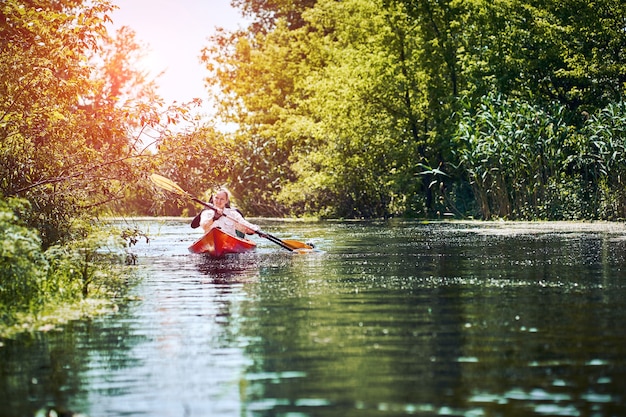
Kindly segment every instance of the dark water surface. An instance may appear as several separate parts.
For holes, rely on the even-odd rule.
[[[278,236],[315,242],[320,252],[296,256],[259,237],[257,252],[215,261],[185,251],[197,233],[180,220],[140,222],[136,224],[154,236],[151,243],[136,246],[143,281],[131,291],[141,299],[120,306],[119,313],[92,321],[75,322],[57,331],[3,341],[0,350],[0,416],[31,416],[41,407],[57,405],[91,417],[110,416],[437,416],[626,416],[626,230],[622,224],[504,223],[332,222],[321,223],[260,221],[263,228]]]

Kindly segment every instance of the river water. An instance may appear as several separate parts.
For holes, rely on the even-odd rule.
[[[135,246],[141,282],[131,290],[136,299],[120,306],[119,312],[96,320],[72,322],[60,330],[3,340],[0,350],[0,417],[29,416],[51,405],[91,417],[126,416],[419,416],[626,416],[626,230],[622,224],[406,222],[291,222],[259,220],[263,228],[276,236],[314,242],[317,252],[295,255],[257,236],[257,252],[215,260],[187,253],[187,247],[197,235],[183,219],[133,221],[133,225],[151,234],[152,241]]]

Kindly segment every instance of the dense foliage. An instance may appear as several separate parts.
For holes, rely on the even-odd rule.
[[[149,148],[149,142],[162,141],[167,134],[167,125],[185,117],[188,107],[166,108],[156,93],[155,85],[136,65],[143,52],[131,29],[123,28],[113,34],[105,29],[113,6],[106,0],[84,1],[80,0],[8,0],[0,3],[0,319],[0,325],[11,324],[19,314],[41,315],[46,309],[117,291],[116,270],[123,253],[118,245],[107,246],[121,239],[109,240],[107,233],[97,229],[94,218],[134,194],[147,193],[146,175],[155,169],[156,159]]]
[[[62,240],[70,233],[73,218],[78,214],[120,197],[124,182],[132,182],[137,178],[127,161],[136,155],[127,135],[129,129],[137,126],[137,118],[150,117],[145,109],[136,109],[137,102],[124,102],[124,91],[120,85],[126,82],[127,73],[105,69],[105,76],[99,78],[92,61],[100,50],[110,50],[115,41],[108,37],[104,25],[110,6],[104,2],[94,2],[84,5],[77,1],[53,2],[46,1],[28,2],[10,0],[2,3],[0,69],[2,76],[0,103],[0,193],[7,197],[16,196],[29,199],[32,211],[24,213],[28,225],[39,230],[45,248]],[[107,62],[100,65],[106,68]]]
[[[29,203],[21,199],[2,199],[0,203],[0,337],[10,334],[17,330],[25,330],[66,320],[69,316],[59,314],[58,310],[71,306],[81,314],[89,314],[95,311],[110,311],[111,306],[107,300],[120,296],[127,286],[128,276],[123,275],[124,253],[122,249],[124,243],[119,235],[115,236],[100,228],[88,224],[73,228],[73,233],[81,235],[67,244],[51,246],[45,251],[37,231],[27,227],[21,219],[30,210]],[[88,298],[94,301],[98,298],[100,302],[84,304]]]
[[[254,21],[246,30],[218,33],[202,54],[210,75],[207,80],[218,88],[221,119],[239,124],[234,140],[242,164],[234,165],[230,181],[244,196],[246,208],[259,214],[304,213],[349,217],[402,215],[427,216],[449,213],[459,216],[559,219],[591,218],[614,219],[624,217],[623,162],[625,108],[623,102],[626,79],[626,8],[621,1],[541,0],[446,0],[442,1],[382,0],[239,0],[232,2]]]

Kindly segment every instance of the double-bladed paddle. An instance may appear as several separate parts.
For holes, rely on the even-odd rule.
[[[205,202],[195,197],[183,189],[177,184],[171,180],[163,176],[156,174],[151,174],[150,177],[151,181],[157,186],[163,189],[188,198],[195,202],[213,210],[217,211],[217,207],[210,203]],[[290,251],[309,250],[314,249],[311,245],[295,240],[282,240],[268,233],[258,230],[255,233],[273,242]],[[224,214],[221,214],[238,223],[235,219]]]

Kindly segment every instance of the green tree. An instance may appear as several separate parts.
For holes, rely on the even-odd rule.
[[[108,37],[105,25],[112,7],[108,1],[25,2],[9,0],[1,4],[0,35],[2,46],[0,53],[0,192],[5,196],[19,196],[31,201],[32,212],[26,214],[27,224],[39,229],[44,248],[68,236],[74,216],[90,213],[109,202],[124,198],[127,185],[136,183],[140,173],[133,162],[142,156],[143,147],[137,142],[133,130],[149,125],[155,126],[162,122],[153,84],[124,64],[132,61],[140,51],[130,30],[121,30],[116,37]]]
[[[217,34],[210,47],[205,48],[202,58],[212,75],[206,80],[220,92],[215,98],[221,120],[238,126],[232,145],[230,185],[237,192],[243,190],[241,202],[246,209],[258,214],[278,215],[284,212],[282,207],[276,204],[272,197],[280,188],[280,182],[293,177],[289,164],[289,160],[294,142],[297,138],[288,127],[289,116],[297,106],[297,96],[295,84],[302,66],[303,52],[298,50],[297,33],[288,30],[285,25],[278,23],[275,30],[267,34],[254,34],[247,32],[228,33],[222,32]]]
[[[466,194],[469,177],[483,216],[573,218],[591,212],[586,198],[596,198],[584,184],[589,172],[600,172],[603,162],[585,163],[574,155],[586,148],[580,137],[585,117],[621,100],[624,92],[625,8],[616,0],[588,3],[578,0],[418,1],[392,0],[242,1],[235,2],[257,25],[235,33],[221,32],[203,55],[215,87],[222,88],[220,115],[238,126],[235,149],[240,153],[233,173],[243,191],[249,182],[251,196],[268,195],[255,209],[264,214],[276,195],[283,205],[278,212],[313,212],[332,216],[365,217],[395,214],[430,215],[449,208],[450,202],[473,198]],[[529,166],[506,171],[506,159],[527,161]],[[581,187],[581,192],[567,193],[572,186]],[[472,159],[482,153],[486,160]],[[615,186],[606,182],[607,191]]]
[[[393,175],[405,178],[403,186],[420,187],[415,180],[415,163],[425,158],[428,138],[422,127],[423,73],[412,71],[420,59],[410,27],[403,23],[402,10],[365,1],[336,2],[322,1],[302,13],[304,26],[291,29],[285,20],[277,19],[271,32],[264,34],[242,32],[233,34],[222,33],[205,52],[204,58],[215,82],[221,87],[221,114],[237,124],[242,165],[236,170],[237,176],[255,197],[257,212],[268,213],[277,204],[269,198],[259,202],[259,195],[275,196],[287,184],[291,184],[280,199],[294,210],[335,211],[334,215],[357,216],[387,215],[394,191],[391,187]]]
[[[612,102],[618,102],[623,95],[626,70],[623,51],[626,44],[626,34],[623,29],[626,10],[621,2],[614,0],[604,0],[589,2],[580,0],[494,1],[477,0],[467,3],[469,17],[464,27],[464,54],[460,58],[460,63],[468,78],[468,91],[474,91],[477,98],[494,90],[510,96],[514,95],[540,104],[555,101],[566,106],[572,111],[584,111],[592,112]]]
[[[74,166],[83,164],[83,153],[79,150],[85,139],[81,126],[82,114],[76,111],[77,99],[92,89],[89,79],[89,67],[85,65],[86,52],[96,45],[104,29],[102,16],[110,10],[109,4],[97,2],[90,8],[82,8],[74,3],[52,3],[42,2],[26,4],[13,0],[2,3],[1,37],[3,44],[0,54],[0,72],[2,76],[0,106],[1,183],[0,190],[6,196],[20,195],[30,199],[38,216],[31,217],[31,222],[38,226],[46,245],[57,239],[59,230],[69,224],[69,213],[74,203],[62,185],[63,178],[70,176]]]
[[[416,177],[416,166],[427,159],[428,136],[424,129],[424,75],[419,66],[421,51],[415,41],[415,34],[406,22],[403,9],[367,1],[349,1],[338,4],[333,1],[319,1],[315,7],[304,14],[308,22],[306,41],[310,66],[309,73],[299,81],[301,98],[300,117],[308,118],[309,146],[297,148],[294,166],[298,173],[298,180],[285,188],[282,197],[296,206],[328,215],[351,217],[388,216],[393,211],[406,209],[405,196],[421,186]]]

